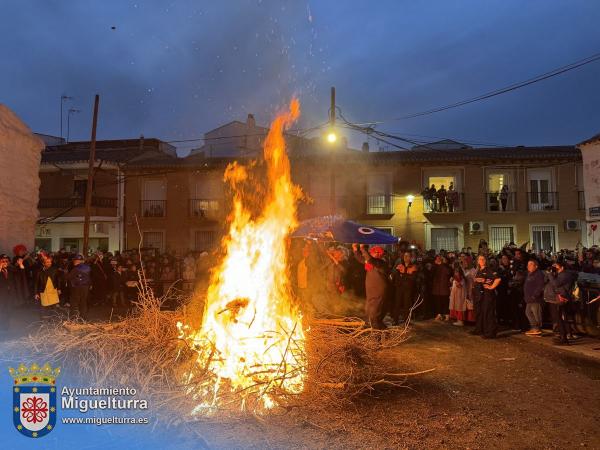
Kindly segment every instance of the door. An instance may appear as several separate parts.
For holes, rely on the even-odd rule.
[[[459,250],[458,237],[458,228],[431,228],[431,248],[436,250],[438,252],[441,250],[451,251],[455,251]]]
[[[529,172],[529,202],[530,210],[535,211],[554,209],[554,195],[552,183],[551,170],[534,170]]]

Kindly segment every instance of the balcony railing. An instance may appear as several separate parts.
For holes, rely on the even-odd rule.
[[[190,199],[190,216],[192,217],[206,219],[216,219],[220,212],[220,204],[219,200],[213,199]]]
[[[423,211],[426,213],[446,213],[461,212],[465,210],[464,193],[455,191],[441,197],[437,195],[431,198],[424,197],[423,202],[424,202]]]
[[[584,210],[586,209],[585,204],[585,198],[584,191],[578,191],[578,210]]]
[[[366,215],[390,215],[394,214],[394,207],[393,196],[388,194],[383,194],[379,195],[367,195],[367,206]]]
[[[517,201],[516,192],[500,193],[502,192],[489,192],[485,194],[486,204],[486,210],[489,212],[511,212],[517,210]]]
[[[528,192],[528,211],[555,211],[559,209],[558,198],[558,192]]]
[[[85,197],[75,197],[71,198],[67,197],[62,198],[40,198],[38,202],[38,208],[42,209],[46,208],[51,209],[75,208],[84,207],[85,205]],[[117,208],[117,199],[115,198],[102,197],[92,196],[91,207],[112,208]]]
[[[140,203],[140,211],[142,217],[166,217],[166,200],[142,200]]]

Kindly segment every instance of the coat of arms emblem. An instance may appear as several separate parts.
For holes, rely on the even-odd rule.
[[[9,368],[10,374],[14,380],[13,391],[13,422],[17,430],[23,435],[34,438],[42,437],[54,429],[56,422],[56,379],[60,373],[60,368],[53,368],[47,363],[41,367],[34,363],[28,367],[21,363],[17,369]]]

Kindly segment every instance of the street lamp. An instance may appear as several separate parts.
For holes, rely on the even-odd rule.
[[[406,196],[406,199],[408,203],[408,209],[410,209],[414,201],[415,197],[414,195],[410,194]]]
[[[331,144],[335,143],[337,140],[337,136],[336,134],[333,130],[329,132],[326,137],[328,142]]]

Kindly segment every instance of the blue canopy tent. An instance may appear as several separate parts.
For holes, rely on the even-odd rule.
[[[398,239],[391,235],[370,226],[360,224],[353,221],[345,220],[338,216],[325,216],[311,219],[301,222],[298,228],[292,235],[292,237],[305,238],[309,238],[318,240],[345,243],[372,244],[394,244],[398,243]]]

